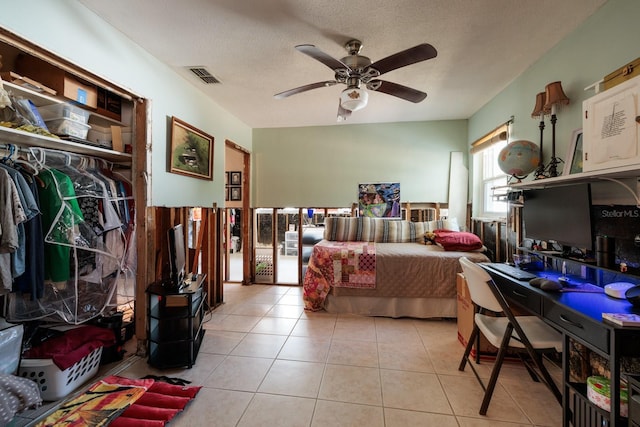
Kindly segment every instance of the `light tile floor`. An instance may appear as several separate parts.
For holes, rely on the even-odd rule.
[[[483,392],[469,368],[463,373],[456,370],[464,349],[457,339],[457,324],[451,320],[429,320],[373,318],[304,311],[300,287],[225,284],[225,303],[207,316],[205,337],[193,369],[154,370],[143,358],[134,362],[117,374],[131,378],[139,378],[150,373],[183,378],[203,387],[194,401],[171,422],[171,427],[200,426],[337,426],[403,427],[408,426],[485,426],[500,427],[561,425],[562,409],[544,385],[532,381],[520,363],[509,363],[504,366],[486,417],[478,414]],[[491,362],[482,362],[479,366],[483,376],[489,377]],[[551,372],[559,381],[562,373],[555,366]]]

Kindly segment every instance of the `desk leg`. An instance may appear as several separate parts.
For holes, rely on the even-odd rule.
[[[570,338],[567,334],[563,334],[562,370],[563,380],[562,389],[562,408],[563,418],[562,423],[563,427],[568,427],[571,425],[570,394],[569,390],[570,374]]]
[[[610,410],[610,426],[615,426],[619,424],[617,422],[620,418],[620,362],[619,358],[620,350],[620,340],[616,335],[616,329],[614,328],[610,334],[610,343],[611,353],[609,358],[610,372],[610,404],[611,402]]]

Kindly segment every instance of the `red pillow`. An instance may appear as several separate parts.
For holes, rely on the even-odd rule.
[[[435,242],[443,247],[447,251],[474,251],[482,248],[483,244],[479,237],[472,233],[455,231],[441,230],[435,230],[434,233],[436,235]]]

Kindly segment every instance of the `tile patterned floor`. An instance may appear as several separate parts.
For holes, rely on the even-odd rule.
[[[171,427],[199,426],[203,425],[248,427],[253,426],[361,426],[382,427],[427,426],[500,427],[561,425],[561,408],[544,385],[532,381],[522,366],[515,363],[505,365],[486,417],[478,415],[483,393],[471,370],[460,372],[456,369],[464,348],[457,340],[456,321],[374,318],[306,312],[302,308],[301,287],[226,284],[225,303],[207,316],[206,334],[195,365],[192,369],[154,370],[142,359],[131,364],[118,374],[136,379],[149,373],[184,378],[204,387],[190,406],[170,423]],[[489,377],[491,363],[483,362],[479,367],[483,377]],[[552,373],[559,380],[561,376],[559,369],[553,368]]]

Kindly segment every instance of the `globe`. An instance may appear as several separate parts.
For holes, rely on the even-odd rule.
[[[507,174],[516,177],[524,177],[535,170],[539,162],[540,154],[539,147],[532,142],[525,140],[517,140],[510,143],[500,151],[498,158],[498,164],[501,170]]]

